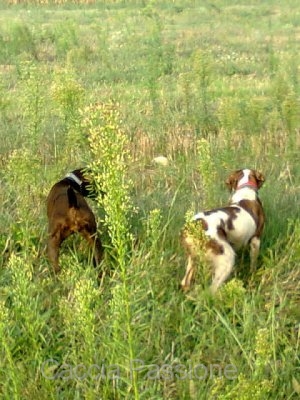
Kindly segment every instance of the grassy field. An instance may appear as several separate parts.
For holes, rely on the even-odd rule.
[[[1,180],[0,203],[0,336],[1,340],[0,397],[4,399],[168,399],[208,399],[233,400],[298,399],[300,395],[300,109],[300,9],[298,0],[258,0],[172,1],[117,0],[84,2],[24,1],[0,2],[0,174]],[[231,171],[244,167],[256,168],[265,174],[266,181],[260,192],[267,218],[258,268],[254,276],[249,275],[249,257],[246,251],[238,255],[234,277],[212,298],[207,292],[211,277],[205,266],[200,266],[194,288],[187,296],[178,289],[185,270],[185,256],[179,241],[180,231],[188,215],[204,208],[226,204],[228,197],[224,181]],[[107,191],[107,196],[90,203],[99,221],[99,231],[106,248],[105,258],[100,268],[104,273],[100,285],[85,243],[75,236],[64,244],[61,255],[62,272],[55,278],[46,255],[47,227],[45,200],[51,186],[68,172],[82,165],[91,166],[97,185]],[[153,163],[153,157],[165,155],[170,163],[166,167]]]

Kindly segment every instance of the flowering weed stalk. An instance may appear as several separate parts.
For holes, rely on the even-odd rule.
[[[98,190],[97,202],[105,209],[104,224],[108,231],[111,244],[111,251],[120,280],[112,290],[113,297],[110,302],[110,311],[112,338],[116,345],[111,355],[113,364],[127,363],[125,370],[129,371],[130,362],[135,358],[135,351],[132,322],[132,315],[129,285],[129,278],[131,251],[133,239],[130,230],[130,217],[133,210],[130,197],[130,192],[132,188],[132,181],[128,178],[127,171],[130,162],[128,138],[120,126],[120,116],[116,104],[98,104],[87,107],[83,112],[83,125],[87,133],[93,160],[89,166],[92,177]],[[128,385],[132,387],[135,399],[140,398],[137,386],[137,377],[135,373],[131,374],[127,373]],[[128,389],[124,389],[124,393],[128,393]]]

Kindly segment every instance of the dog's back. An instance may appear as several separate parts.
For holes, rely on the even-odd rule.
[[[47,198],[47,214],[48,218],[54,217],[54,215],[61,215],[65,216],[70,208],[74,208],[77,209],[82,208],[88,210],[90,209],[85,199],[79,192],[75,190],[67,179],[63,179],[55,184],[51,189]]]
[[[219,241],[223,238],[227,241],[237,250],[243,246],[247,245],[250,239],[256,233],[257,227],[254,219],[248,211],[238,205],[229,205],[229,206],[210,211],[206,211],[199,213],[194,216],[194,220],[200,219],[203,220],[206,227],[205,234],[210,237]]]

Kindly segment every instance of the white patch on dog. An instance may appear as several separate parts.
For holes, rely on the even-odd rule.
[[[248,243],[250,239],[253,235],[256,229],[256,225],[254,220],[250,214],[246,210],[241,207],[237,205],[233,205],[226,208],[238,209],[237,219],[232,219],[229,214],[221,210],[217,210],[209,215],[205,215],[205,213],[199,213],[194,216],[193,220],[203,219],[207,224],[208,228],[205,232],[205,235],[209,236],[209,237],[220,241],[219,233],[218,232],[218,228],[224,224],[224,230],[226,233],[228,241],[237,250]],[[231,220],[232,227],[231,230],[228,226],[228,221]]]
[[[71,172],[72,173],[68,173],[66,176],[66,178],[68,178],[72,180],[80,186],[81,186],[82,182],[75,174]]]
[[[243,172],[243,178],[239,180],[238,185],[239,186],[241,186],[248,183],[249,182],[249,178],[251,171],[248,169],[244,169]]]
[[[235,253],[231,246],[226,242],[222,241],[223,245],[224,253],[220,255],[216,255],[212,253],[212,257],[208,256],[214,268],[213,278],[211,286],[211,293],[215,293],[222,284],[228,277],[232,271],[232,266],[235,260]]]
[[[231,202],[234,203],[238,204],[240,201],[245,200],[255,201],[256,199],[256,195],[255,191],[251,190],[248,189],[250,188],[244,187],[240,189],[239,189],[233,194],[231,198]]]

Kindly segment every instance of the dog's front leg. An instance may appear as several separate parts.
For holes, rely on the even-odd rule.
[[[103,257],[103,247],[100,239],[96,236],[94,242],[94,260],[96,265],[100,264],[101,261]]]
[[[257,261],[259,253],[260,245],[260,239],[256,236],[250,240],[250,267],[251,273],[254,273],[256,269]]]
[[[100,240],[97,236],[96,227],[94,232],[94,229],[93,229],[88,229],[86,228],[80,232],[85,239],[86,239],[93,251],[94,261],[95,266],[99,264],[100,264],[101,261],[103,257],[103,248],[102,244]]]

